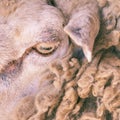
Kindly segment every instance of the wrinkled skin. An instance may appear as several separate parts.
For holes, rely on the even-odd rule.
[[[58,9],[50,5],[44,0],[24,0],[18,1],[14,3],[14,1],[9,3],[7,0],[5,1],[0,1],[0,6],[1,4],[0,11],[0,58],[1,56],[0,65],[0,120],[6,120],[10,119],[11,113],[18,101],[25,96],[30,95],[35,95],[39,89],[39,83],[42,78],[42,74],[46,72],[49,64],[54,61],[58,59],[58,60],[62,59],[69,54],[73,53],[70,52],[71,46],[69,42],[68,35],[72,38],[75,44],[82,47],[86,57],[87,57],[88,61],[91,61],[91,54],[93,47],[94,41],[99,29],[99,22],[97,12],[93,14],[98,21],[95,23],[97,28],[93,27],[90,39],[87,41],[81,40],[82,38],[79,37],[79,30],[77,35],[71,32],[69,28],[73,25],[77,30],[81,29],[86,34],[90,32],[92,24],[94,24],[94,17],[92,21],[88,18],[85,23],[88,27],[88,31],[84,30],[79,23],[87,18],[86,16],[83,16],[83,19],[81,19],[81,13],[79,13],[82,9],[74,11],[72,6],[69,14],[68,19],[64,20],[63,13],[65,16],[68,14],[60,12],[59,4],[57,0],[55,2]],[[87,15],[87,6],[85,9],[85,15]],[[80,5],[81,0],[75,1]],[[85,36],[85,40],[89,38]],[[88,47],[89,42],[91,45]],[[91,10],[90,14],[93,12]],[[64,29],[64,24],[66,26]],[[82,27],[84,27],[83,23]],[[84,33],[80,33],[81,35]],[[85,46],[83,43],[85,42]],[[94,8],[97,9],[97,7]]]

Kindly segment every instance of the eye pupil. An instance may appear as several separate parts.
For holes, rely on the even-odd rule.
[[[51,42],[53,43],[38,43],[35,47],[35,48],[39,53],[43,55],[47,55],[51,54],[58,48],[59,42],[54,42],[56,43]]]
[[[38,46],[37,49],[38,52],[42,54],[49,54],[55,50],[55,47],[49,46],[51,47],[43,46]]]
[[[52,49],[52,47],[44,47],[40,46],[40,50],[47,50],[48,51]]]

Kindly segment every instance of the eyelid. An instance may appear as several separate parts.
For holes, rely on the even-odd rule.
[[[53,53],[58,47],[60,42],[46,42],[42,43],[38,43],[35,47],[35,48],[39,53],[43,55],[47,55]]]

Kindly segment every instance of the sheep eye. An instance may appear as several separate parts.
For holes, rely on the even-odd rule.
[[[43,55],[47,55],[53,53],[57,48],[59,44],[58,42],[56,43],[38,43],[35,48],[36,48],[36,49],[39,53]]]

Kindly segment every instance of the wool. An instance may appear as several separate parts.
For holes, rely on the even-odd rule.
[[[80,0],[71,1],[67,4],[68,0],[63,1],[57,0],[53,1],[39,0],[1,0],[0,3],[0,72],[0,119],[3,120],[112,120],[119,120],[120,112],[119,105],[120,107],[120,81],[119,83],[120,75],[120,46],[119,11],[120,9],[119,4],[119,0],[109,0],[105,1],[99,0],[84,1]],[[65,31],[65,27],[75,28],[79,31],[79,27],[83,24],[83,20],[87,27],[82,27],[82,31],[84,28],[83,36],[89,41],[87,31],[91,31],[91,37],[95,47],[88,45],[83,47],[75,43],[75,39],[72,38],[73,34],[75,31],[70,34]],[[92,47],[92,60],[91,62],[86,59],[82,52],[81,48]]]

